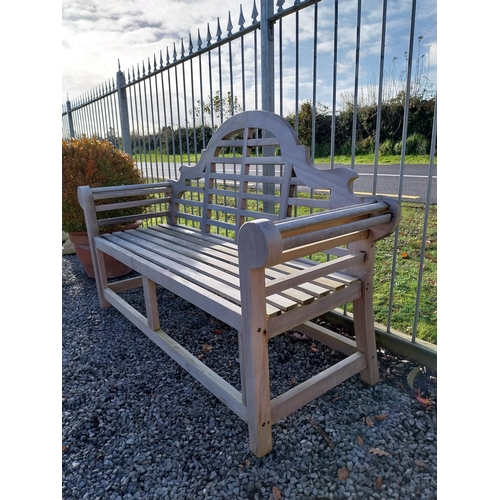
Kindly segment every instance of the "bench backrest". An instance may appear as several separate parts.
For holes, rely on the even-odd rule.
[[[294,130],[287,121],[274,113],[263,111],[246,111],[233,116],[221,125],[212,138],[195,166],[181,166],[179,180],[172,183],[172,202],[170,208],[169,223],[186,225],[198,228],[203,232],[212,232],[234,239],[240,226],[248,220],[266,218],[272,221],[294,216],[363,203],[364,199],[353,195],[352,183],[358,176],[352,169],[342,168],[320,170],[314,167],[307,147],[301,145]]]

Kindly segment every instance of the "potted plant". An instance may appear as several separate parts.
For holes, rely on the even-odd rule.
[[[93,137],[84,137],[62,141],[62,230],[67,232],[78,256],[90,277],[95,277],[91,259],[83,210],[78,203],[77,192],[78,186],[102,187],[145,183],[134,161],[125,153],[116,149],[109,141]],[[118,277],[130,272],[130,268],[106,255],[105,258],[108,277]],[[138,221],[135,225],[125,227],[121,226],[108,226],[99,228],[101,232],[110,232],[140,225],[142,221]],[[114,215],[134,215],[138,211],[130,209],[123,209],[121,213],[115,210]]]

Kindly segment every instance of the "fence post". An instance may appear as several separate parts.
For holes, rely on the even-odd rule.
[[[273,0],[261,0],[261,20],[260,24],[261,34],[261,81],[262,103],[262,109],[268,111],[274,112],[274,22],[268,20],[273,14],[274,5]]]
[[[116,75],[117,83],[117,90],[119,109],[122,137],[123,151],[132,157],[132,151],[130,131],[128,111],[126,91],[125,87],[126,83],[124,74],[119,67],[119,69]]]
[[[71,139],[75,137],[74,130],[73,121],[72,119],[71,104],[68,98],[66,104],[67,111],[68,123],[70,135]]]
[[[261,35],[261,80],[262,110],[274,112],[275,108],[274,103],[274,22],[268,19],[273,15],[274,4],[273,0],[261,0],[261,19],[260,23]],[[274,195],[275,188],[274,183],[263,183],[263,190],[264,194]],[[263,174],[266,176],[275,176],[275,165],[263,165]],[[275,205],[266,201],[263,206],[264,213],[275,213]],[[271,156],[275,152],[270,147],[266,147],[267,151],[263,152],[267,156]]]

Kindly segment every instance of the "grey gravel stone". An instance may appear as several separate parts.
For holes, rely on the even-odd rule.
[[[277,423],[273,428],[274,450],[259,460],[249,452],[246,424],[187,373],[113,308],[100,309],[93,279],[88,278],[76,255],[64,255],[63,260],[62,361],[62,445],[62,499],[238,499],[267,500],[274,498],[273,487],[279,489],[282,500],[333,499],[435,499],[437,488],[436,409],[425,409],[407,393],[383,381],[371,388],[355,376]],[[158,288],[158,301],[163,329],[237,388],[239,381],[237,334],[225,325],[163,289]],[[291,379],[302,381],[344,356],[322,347],[314,354],[309,342],[285,334],[270,340],[272,394],[279,394],[290,388]],[[144,313],[143,297],[141,291],[126,291],[122,296]],[[350,469],[350,478],[339,480],[338,471],[343,467]],[[368,451],[375,447],[391,454],[380,456]],[[311,422],[323,430],[333,445],[333,449]],[[373,428],[365,424],[366,415],[374,421]],[[213,345],[210,351],[203,351],[203,344]],[[410,367],[407,362],[400,362],[401,369]],[[382,414],[387,416],[383,421],[373,418]],[[416,466],[415,460],[422,462],[428,467]]]

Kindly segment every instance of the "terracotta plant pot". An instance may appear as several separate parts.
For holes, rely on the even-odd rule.
[[[75,251],[78,257],[85,269],[88,276],[95,279],[95,275],[91,255],[87,232],[69,232],[68,234],[70,239],[74,246]],[[114,278],[126,275],[131,272],[131,268],[121,262],[106,254],[104,254],[104,259],[106,267],[106,273],[108,278]],[[120,229],[118,229],[105,231],[100,234],[109,233],[130,229],[134,229],[138,227],[142,224],[142,221],[137,221]]]

